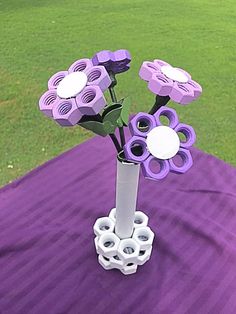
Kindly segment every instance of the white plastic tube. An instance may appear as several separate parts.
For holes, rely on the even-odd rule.
[[[131,237],[133,231],[134,225],[134,219],[136,207],[137,197],[139,178],[140,165],[138,164],[129,163],[121,162],[117,159],[117,170],[116,193],[116,217],[115,232],[118,236],[118,237],[122,239]]]

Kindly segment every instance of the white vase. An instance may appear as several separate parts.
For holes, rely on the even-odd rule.
[[[123,274],[128,275],[135,273],[138,267],[147,262],[151,256],[154,234],[148,226],[148,217],[145,213],[136,210],[137,197],[139,180],[140,165],[129,162],[126,162],[117,160],[116,191],[116,207],[111,210],[108,217],[107,216],[98,218],[95,223],[93,228],[96,236],[94,240],[96,251],[98,255],[98,262],[105,270],[116,269],[120,270]]]
[[[132,236],[133,231],[134,227],[134,221],[136,208],[137,198],[139,179],[140,165],[129,162],[122,162],[117,159],[117,165],[116,188],[116,213],[115,232],[120,239],[128,238]]]

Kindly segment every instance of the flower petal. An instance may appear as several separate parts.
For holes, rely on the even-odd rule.
[[[91,60],[86,58],[82,59],[80,59],[76,61],[72,64],[71,65],[68,70],[69,73],[76,72],[84,72],[93,66],[93,64]]]
[[[128,50],[124,49],[119,49],[121,50],[115,50],[117,51],[113,52],[112,63],[112,72],[116,74],[127,71],[129,68],[129,66],[128,66],[131,61],[131,56]]]
[[[146,113],[140,112],[130,121],[129,126],[130,131],[132,135],[140,136],[142,137],[146,137],[149,132],[155,127],[156,127],[156,123],[155,118],[151,115]]]
[[[101,65],[105,67],[107,71],[110,71],[112,66],[112,61],[116,61],[114,59],[113,51],[112,53],[110,50],[103,50],[97,53],[92,57],[92,61],[93,65],[98,66],[96,65]]]
[[[194,99],[194,90],[193,86],[185,84],[174,82],[173,87],[169,95],[172,100],[178,103],[185,105],[193,101]]]
[[[184,173],[190,169],[193,164],[193,162],[191,154],[187,149],[180,148],[178,153],[175,155],[181,157],[182,161],[182,165],[178,166],[174,157],[170,159],[169,160],[170,170],[171,172],[180,173]]]
[[[104,91],[110,86],[112,81],[111,80],[109,75],[104,66],[94,66],[90,68],[85,72],[88,78],[87,86],[88,85],[95,85],[99,86],[102,91]]]
[[[58,85],[63,78],[68,75],[68,71],[60,71],[56,73],[49,79],[48,84],[48,89],[56,89]]]
[[[49,117],[53,117],[53,112],[52,114],[53,107],[55,103],[58,98],[57,94],[55,89],[53,89],[45,92],[41,97],[39,101],[39,105],[40,111],[42,111],[45,115]]]
[[[159,59],[156,59],[153,61],[154,63],[158,68],[160,70],[162,66],[172,66],[170,64],[164,61]]]
[[[106,104],[106,100],[99,86],[88,86],[84,88],[84,89],[80,94],[76,96],[76,102],[79,109],[82,114],[87,115],[95,115],[99,113],[105,106]]]
[[[183,133],[185,135],[186,139],[186,142],[180,141],[180,146],[184,148],[188,148],[192,146],[194,143],[196,139],[196,135],[194,130],[192,126],[185,124],[181,123],[177,125],[174,130],[177,132]]]
[[[191,86],[193,89],[194,95],[194,99],[198,98],[201,94],[202,92],[202,88],[196,81],[192,80],[190,80],[186,85],[188,89]]]
[[[53,117],[56,122],[62,126],[72,126],[78,123],[82,116],[82,115],[78,108],[76,104],[75,99],[58,99],[55,103],[53,107]]]
[[[146,178],[156,180],[160,180],[166,177],[168,174],[170,170],[168,161],[166,160],[161,160],[156,158],[152,156],[149,156],[141,165],[142,170],[143,174]],[[159,164],[160,170],[161,171],[156,172],[152,170],[151,163],[152,163],[155,162]]]
[[[146,148],[146,142],[144,138],[136,136],[133,136],[124,146],[124,153],[127,160],[132,161],[139,162],[139,163],[144,161],[150,155]]]
[[[148,84],[148,86],[149,90],[153,92],[155,94],[161,96],[168,96],[172,89],[173,83],[173,81],[172,80],[167,78],[164,74],[160,73],[157,73],[153,74]]]
[[[156,121],[158,126],[162,125],[161,120],[160,122],[160,117],[163,116],[167,117],[169,120],[169,127],[173,129],[176,127],[179,122],[178,116],[175,110],[171,108],[162,106],[154,115],[154,117]]]
[[[153,62],[148,61],[144,61],[141,66],[139,73],[140,78],[146,81],[149,81],[151,78],[153,74],[159,73],[159,67]]]

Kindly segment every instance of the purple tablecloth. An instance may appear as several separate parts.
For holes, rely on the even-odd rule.
[[[24,177],[0,190],[0,313],[19,314],[59,314],[107,313],[174,314],[193,313],[236,314],[236,169],[215,158],[196,149],[192,151],[195,162],[193,167],[187,174],[179,176],[171,173],[162,183],[145,180],[141,175],[138,203],[138,208],[150,216],[150,225],[156,235],[151,259],[133,275],[126,276],[115,270],[106,271],[98,264],[93,241],[93,225],[97,217],[106,215],[115,204],[115,178],[116,166],[115,153],[109,139],[97,137],[80,145],[29,173]]]

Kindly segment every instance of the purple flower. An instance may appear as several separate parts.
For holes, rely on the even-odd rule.
[[[83,115],[96,115],[105,107],[106,101],[103,92],[111,85],[111,80],[106,70],[103,66],[93,66],[91,59],[81,59],[74,62],[67,71],[61,71],[54,74],[48,81],[48,90],[41,97],[39,101],[39,108],[47,116],[52,118],[62,126],[71,126],[77,124]]]
[[[153,115],[140,112],[129,122],[129,127],[132,137],[126,144],[124,147],[125,156],[127,160],[137,163],[141,163],[142,171],[145,177],[155,180],[159,180],[165,178],[169,172],[184,173],[191,167],[193,163],[190,151],[188,149],[194,144],[196,137],[194,130],[191,126],[185,124],[179,123],[178,117],[174,109],[166,107],[162,107]],[[160,119],[161,115],[167,117],[169,121],[169,125],[165,126],[161,123]],[[182,133],[185,137],[185,141],[180,140],[178,133]],[[159,167],[158,171],[155,167]]]
[[[128,70],[130,66],[129,64],[131,61],[131,57],[129,51],[124,49],[121,49],[114,52],[112,52],[108,50],[104,50],[97,53],[92,57],[92,61],[93,65],[103,65],[109,73],[110,72],[116,74],[124,72]]]
[[[202,88],[196,81],[192,80],[190,74],[182,69],[173,67],[169,64],[164,61],[160,60],[154,60],[153,62],[145,61],[141,66],[139,74],[142,79],[148,82],[148,87],[150,91],[157,95],[162,96],[169,96],[173,101],[184,105],[188,104],[199,97],[202,92]]]

